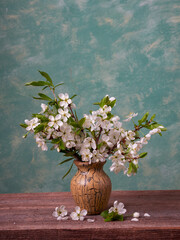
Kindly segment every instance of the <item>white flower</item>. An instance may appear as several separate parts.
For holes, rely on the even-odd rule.
[[[137,113],[131,113],[126,117],[128,118],[123,121],[127,122],[130,121],[132,118],[137,116],[139,114]]]
[[[58,95],[61,101],[60,102],[60,106],[65,108],[69,107],[67,106],[72,103],[72,100],[70,99],[68,94],[66,92],[65,94],[61,93]]]
[[[41,135],[37,134],[35,135],[36,141],[36,142],[38,145],[39,148],[40,146],[43,151],[47,151],[48,149],[48,148],[44,139],[39,136]]]
[[[71,116],[67,108],[64,109],[64,110],[61,108],[59,108],[58,111],[62,118],[64,122],[67,122],[68,118]]]
[[[132,218],[131,221],[135,221],[136,222],[140,220],[137,218]]]
[[[93,155],[92,154],[88,148],[81,148],[80,153],[82,156],[82,161],[86,161],[90,163],[91,163],[91,159]]]
[[[43,103],[41,104],[42,112],[43,113],[47,110],[48,106],[45,104]]]
[[[26,118],[25,123],[29,126],[25,128],[27,129],[25,130],[29,131],[33,131],[35,127],[37,127],[40,123],[39,124],[39,119],[36,117],[30,120],[27,120]]]
[[[49,117],[50,122],[48,124],[49,127],[53,127],[57,130],[59,127],[63,125],[63,123],[61,120],[60,122],[61,116],[60,114],[56,115],[55,117],[51,115]]]
[[[72,212],[70,215],[73,221],[74,220],[78,220],[83,221],[85,216],[87,215],[87,210],[84,209],[81,211],[79,206],[76,206],[75,208],[75,212]]]
[[[86,137],[88,138],[85,138],[83,144],[85,148],[90,148],[93,147],[91,148],[96,149],[96,143],[94,139],[90,137]]]
[[[114,207],[112,207],[109,209],[109,213],[114,212],[116,212],[120,215],[124,214],[125,212],[126,214],[126,209],[124,208],[124,204],[122,202],[118,203],[117,199],[114,203]]]
[[[67,210],[66,210],[64,205],[59,206],[61,207],[56,207],[54,213],[53,211],[52,216],[56,217],[58,221],[59,220],[67,220],[68,218],[67,216],[66,218],[67,212]]]
[[[133,215],[134,218],[139,218],[140,215],[139,212],[134,212]]]
[[[143,215],[146,217],[150,217],[150,214],[146,213]]]

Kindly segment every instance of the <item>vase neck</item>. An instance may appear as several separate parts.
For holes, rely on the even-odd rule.
[[[76,165],[79,170],[85,172],[90,170],[91,169],[96,169],[100,171],[101,170],[103,170],[103,165],[107,162],[101,162],[93,163],[89,164],[88,162],[83,162],[75,160],[74,159],[74,164]]]

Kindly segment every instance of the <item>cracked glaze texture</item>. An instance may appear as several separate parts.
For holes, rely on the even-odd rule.
[[[85,209],[88,211],[88,215],[94,214],[98,214],[100,213],[107,208],[108,203],[111,191],[111,181],[107,174],[104,172],[103,168],[104,162],[95,163],[88,165],[88,162],[80,162],[75,160],[74,162],[78,169],[78,170],[73,178],[72,177],[71,184],[71,192],[76,203],[81,209]]]

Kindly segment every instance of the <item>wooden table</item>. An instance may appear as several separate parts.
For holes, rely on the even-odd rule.
[[[112,206],[114,201],[117,200],[123,202],[127,210],[124,221],[104,222],[103,218],[99,215],[85,217],[95,219],[95,223],[90,223],[86,220],[82,221],[74,221],[70,220],[64,221],[58,221],[51,215],[55,208],[55,207],[64,204],[70,212],[74,209],[75,205],[69,192],[51,193],[36,193],[14,194],[0,194],[0,240],[22,239],[35,240],[58,239],[81,239],[85,240],[90,239],[140,239],[144,240],[149,239],[163,240],[180,239],[180,190],[162,190],[160,191],[113,191],[110,198],[109,207]],[[126,216],[131,214],[136,211],[140,212],[141,216],[138,222],[132,222],[130,217]],[[152,216],[148,218],[143,216],[147,211]]]

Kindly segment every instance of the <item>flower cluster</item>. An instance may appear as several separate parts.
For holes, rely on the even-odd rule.
[[[79,120],[75,110],[76,107],[72,100],[76,95],[70,97],[66,92],[65,94],[61,93],[56,96],[55,91],[56,87],[62,84],[59,84],[55,86],[48,74],[44,72],[40,72],[42,76],[46,78],[46,81],[32,82],[25,84],[28,86],[43,86],[43,89],[48,88],[52,91],[54,98],[51,98],[45,94],[39,93],[39,97],[33,97],[36,99],[48,101],[47,105],[43,103],[41,105],[42,111],[37,114],[33,114],[33,118],[30,120],[25,119],[25,124],[21,124],[22,127],[26,128],[27,132],[24,136],[25,138],[30,132],[34,134],[38,146],[44,151],[48,151],[48,144],[52,145],[51,150],[55,149],[59,152],[64,153],[64,156],[71,156],[59,164],[61,164],[74,159],[90,163],[103,162],[109,158],[112,162],[109,170],[117,173],[122,170],[128,177],[137,172],[139,159],[145,157],[148,153],[138,153],[148,142],[154,134],[160,134],[167,129],[155,121],[154,122],[155,114],[148,120],[148,112],[139,120],[137,124],[132,119],[139,114],[132,113],[123,121],[128,121],[132,120],[134,124],[134,128],[131,130],[127,130],[123,128],[119,116],[113,115],[111,112],[116,103],[116,99],[107,95],[99,102],[94,104],[99,106],[98,110],[92,111],[88,114],[84,114],[83,118]],[[142,128],[150,131],[145,134],[140,135]]]
[[[67,211],[65,206],[63,205],[59,206],[61,207],[56,207],[52,214],[53,217],[57,218],[57,220],[67,220],[70,218],[66,215],[68,215],[68,211]],[[79,206],[76,206],[74,212],[71,212],[70,216],[72,220],[78,221],[78,220],[82,221],[84,220],[86,215],[87,215],[87,210],[83,209],[82,211]],[[92,219],[87,219],[88,222],[92,223],[96,220]]]

